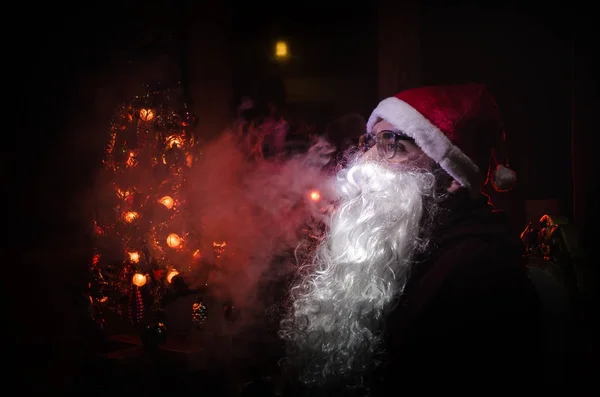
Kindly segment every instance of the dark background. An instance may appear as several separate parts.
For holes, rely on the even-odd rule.
[[[155,78],[181,80],[199,118],[201,133],[210,138],[231,118],[241,95],[281,103],[291,117],[306,117],[319,128],[342,114],[357,112],[367,117],[380,99],[415,85],[476,81],[486,83],[496,97],[505,118],[511,167],[518,171],[519,185],[514,191],[495,199],[499,207],[508,210],[516,228],[521,229],[548,209],[568,217],[577,230],[584,250],[593,257],[594,227],[597,221],[597,163],[592,161],[596,131],[595,114],[598,107],[593,12],[574,3],[547,3],[526,9],[490,3],[487,7],[466,3],[442,6],[435,2],[318,2],[254,4],[250,3],[160,2],[136,2],[33,6],[15,13],[15,33],[5,33],[10,101],[16,99],[17,114],[6,113],[16,126],[6,126],[4,152],[5,208],[10,227],[5,234],[5,286],[10,304],[6,314],[17,321],[7,327],[26,357],[46,357],[32,360],[37,371],[74,363],[68,347],[81,342],[75,291],[78,279],[86,270],[90,242],[86,234],[90,211],[87,201],[101,157],[105,129],[112,110],[141,84]],[[281,38],[289,41],[292,58],[283,65],[271,59],[274,41]],[[50,361],[61,351],[62,361]],[[590,279],[598,272],[592,268]]]

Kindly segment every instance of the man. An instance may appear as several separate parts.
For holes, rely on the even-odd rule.
[[[430,392],[476,392],[483,395],[505,388],[523,388],[535,375],[540,328],[538,299],[523,262],[523,248],[518,235],[512,232],[504,215],[495,211],[480,190],[489,180],[498,191],[509,190],[516,180],[515,173],[504,165],[503,150],[504,133],[497,105],[485,86],[477,84],[414,88],[382,101],[367,122],[366,152],[338,174],[336,189],[341,199],[312,264],[301,267],[301,275],[291,289],[289,310],[281,325],[280,333],[289,350],[286,368],[299,382],[310,394],[392,395]]]

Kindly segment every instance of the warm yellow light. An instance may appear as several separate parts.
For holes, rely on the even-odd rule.
[[[315,190],[310,193],[310,197],[313,201],[317,201],[320,200],[320,196],[321,197],[319,192]]]
[[[131,252],[127,253],[129,254],[130,261],[133,263],[138,263],[140,259],[140,254],[137,252]]]
[[[127,167],[133,167],[137,165],[136,155],[134,151],[130,151],[127,158],[126,163]]]
[[[167,275],[166,279],[168,283],[172,283],[172,279],[179,274],[179,272],[175,270],[171,270]]]
[[[168,137],[165,141],[167,147],[170,148],[179,148],[183,145],[183,141],[182,137],[175,135],[173,135]]]
[[[181,239],[177,234],[173,233],[172,233],[168,235],[166,241],[168,246],[172,248],[179,248],[181,244]]]
[[[220,242],[222,243],[213,242],[213,249],[216,254],[217,258],[220,259],[222,254],[225,252],[227,244],[226,241]]]
[[[278,41],[275,46],[275,56],[278,58],[284,58],[288,57],[288,46],[286,42],[282,41]]]
[[[153,111],[150,109],[141,109],[139,113],[140,117],[143,121],[149,121],[153,120],[155,115]]]
[[[129,199],[132,194],[133,194],[131,191],[122,189],[121,188],[117,188],[116,191],[117,197],[120,199]]]
[[[132,211],[128,211],[123,214],[123,218],[125,222],[130,223],[131,223],[137,219],[138,219],[139,215],[137,212]]]
[[[140,273],[135,273],[132,279],[133,284],[139,287],[141,287],[145,285],[147,281],[147,279],[145,275]]]
[[[170,209],[172,208],[174,204],[174,200],[169,196],[164,196],[158,201],[168,209]]]

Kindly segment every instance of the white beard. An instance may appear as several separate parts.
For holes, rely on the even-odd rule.
[[[291,304],[287,317],[282,321],[280,334],[291,349],[290,360],[300,372],[298,376],[307,384],[325,384],[337,381],[361,382],[363,374],[376,365],[382,335],[381,324],[386,312],[404,288],[413,256],[428,244],[420,232],[424,213],[431,215],[432,206],[423,204],[436,201],[423,199],[434,196],[436,181],[434,173],[418,170],[393,169],[374,162],[362,162],[341,171],[338,175],[336,188],[341,202],[332,217],[328,232],[317,250],[313,264],[304,267],[304,274],[291,291]]]

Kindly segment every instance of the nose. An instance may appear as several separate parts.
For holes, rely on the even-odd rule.
[[[364,153],[360,158],[366,161],[373,161],[378,160],[380,159],[378,154],[376,146],[373,146]]]

